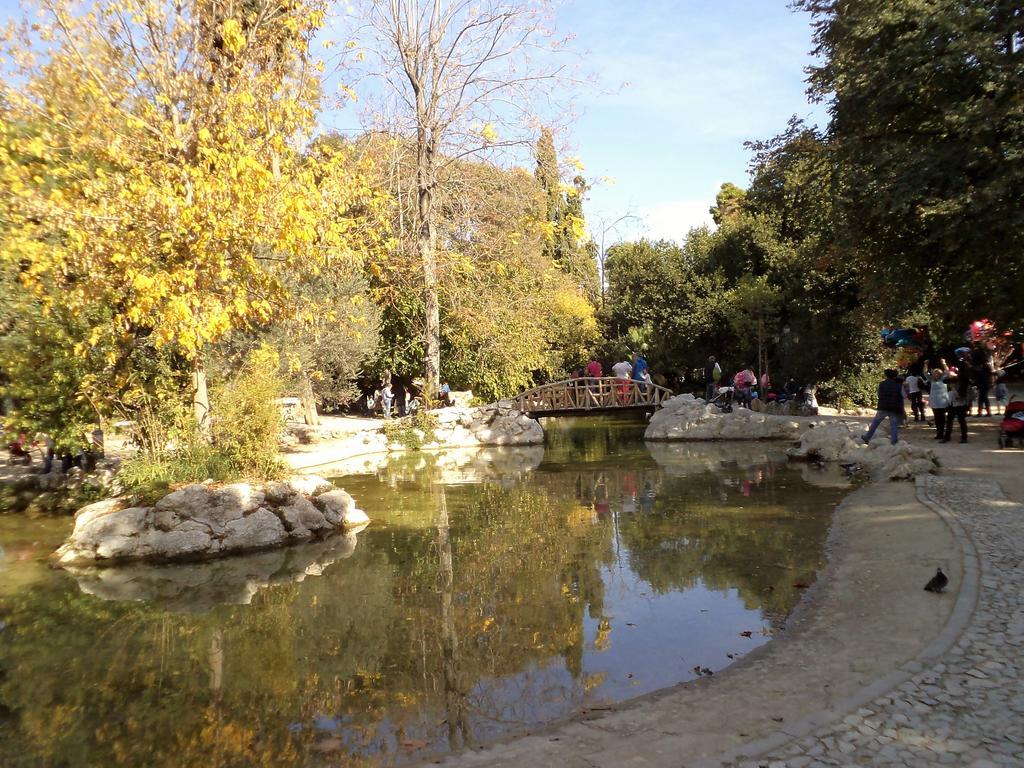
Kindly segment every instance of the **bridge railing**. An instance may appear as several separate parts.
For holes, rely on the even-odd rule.
[[[513,399],[514,408],[527,413],[537,413],[561,411],[583,411],[610,410],[644,407],[657,408],[674,394],[671,390],[653,383],[609,377],[583,377],[546,384],[524,392]]]

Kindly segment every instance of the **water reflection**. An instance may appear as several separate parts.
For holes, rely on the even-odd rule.
[[[89,567],[66,567],[83,592],[106,600],[151,602],[169,611],[192,613],[206,612],[218,605],[229,604],[248,605],[259,590],[275,585],[302,581],[308,576],[319,576],[334,562],[351,556],[357,544],[357,534],[353,532],[318,541],[274,550],[197,563],[166,565],[137,564],[103,568]]]
[[[284,561],[230,565],[229,559],[198,575],[145,572],[131,577],[128,591],[96,572],[87,588],[107,598],[130,596],[133,603],[98,598],[80,591],[74,579],[51,570],[0,598],[0,765],[392,765],[472,744],[695,677],[694,667],[721,668],[766,640],[794,605],[819,566],[831,508],[842,490],[812,487],[765,446],[644,446],[641,423],[579,422],[548,426],[546,450],[495,452],[491,467],[477,461],[415,457],[340,480],[375,520],[350,552],[290,550]],[[301,579],[314,562],[320,577]]]

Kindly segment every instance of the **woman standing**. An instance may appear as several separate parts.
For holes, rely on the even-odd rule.
[[[932,369],[929,390],[929,405],[933,412],[936,430],[935,440],[943,440],[945,435],[946,419],[950,400],[949,393],[945,378],[948,371],[944,360],[940,360],[941,368]]]
[[[960,443],[968,443],[966,417],[971,401],[971,379],[969,371],[965,370],[958,373],[952,390],[949,394],[949,405],[947,411],[945,428],[942,443],[950,442],[954,418],[959,422],[961,437]]]

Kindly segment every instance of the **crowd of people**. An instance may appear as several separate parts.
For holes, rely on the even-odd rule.
[[[781,388],[774,387],[769,370],[764,370],[758,378],[749,364],[743,364],[735,374],[725,373],[714,355],[709,357],[703,369],[704,397],[707,402],[728,407],[734,403],[741,407],[751,408],[756,400],[763,402],[783,402],[792,401],[816,407],[813,389],[799,384],[795,378],[789,377]]]
[[[379,415],[386,419],[413,415],[424,407],[422,380],[416,379],[406,382],[393,377],[387,371],[372,392],[367,392],[361,402],[363,412],[370,415]],[[450,407],[456,404],[448,381],[442,381],[433,400],[434,407]]]
[[[906,410],[908,402],[914,423],[925,423],[936,430],[933,439],[944,443],[952,441],[954,425],[959,427],[960,443],[968,443],[968,417],[988,418],[993,416],[992,400],[995,400],[996,416],[1006,412],[1009,399],[1005,370],[996,368],[983,347],[963,348],[957,351],[956,365],[950,366],[943,357],[929,371],[922,362],[913,366],[903,375],[895,369],[886,370],[884,379],[878,386],[877,412],[862,440],[869,443],[878,428],[888,418],[890,440],[894,445],[898,440],[900,427],[910,423]],[[931,410],[932,418],[928,420],[927,409]]]

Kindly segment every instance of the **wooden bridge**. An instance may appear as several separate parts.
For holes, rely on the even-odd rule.
[[[600,412],[625,411],[649,411],[659,409],[663,402],[675,394],[667,388],[650,383],[611,377],[583,377],[546,384],[527,391],[512,399],[513,407],[532,417],[545,416],[572,415]]]

